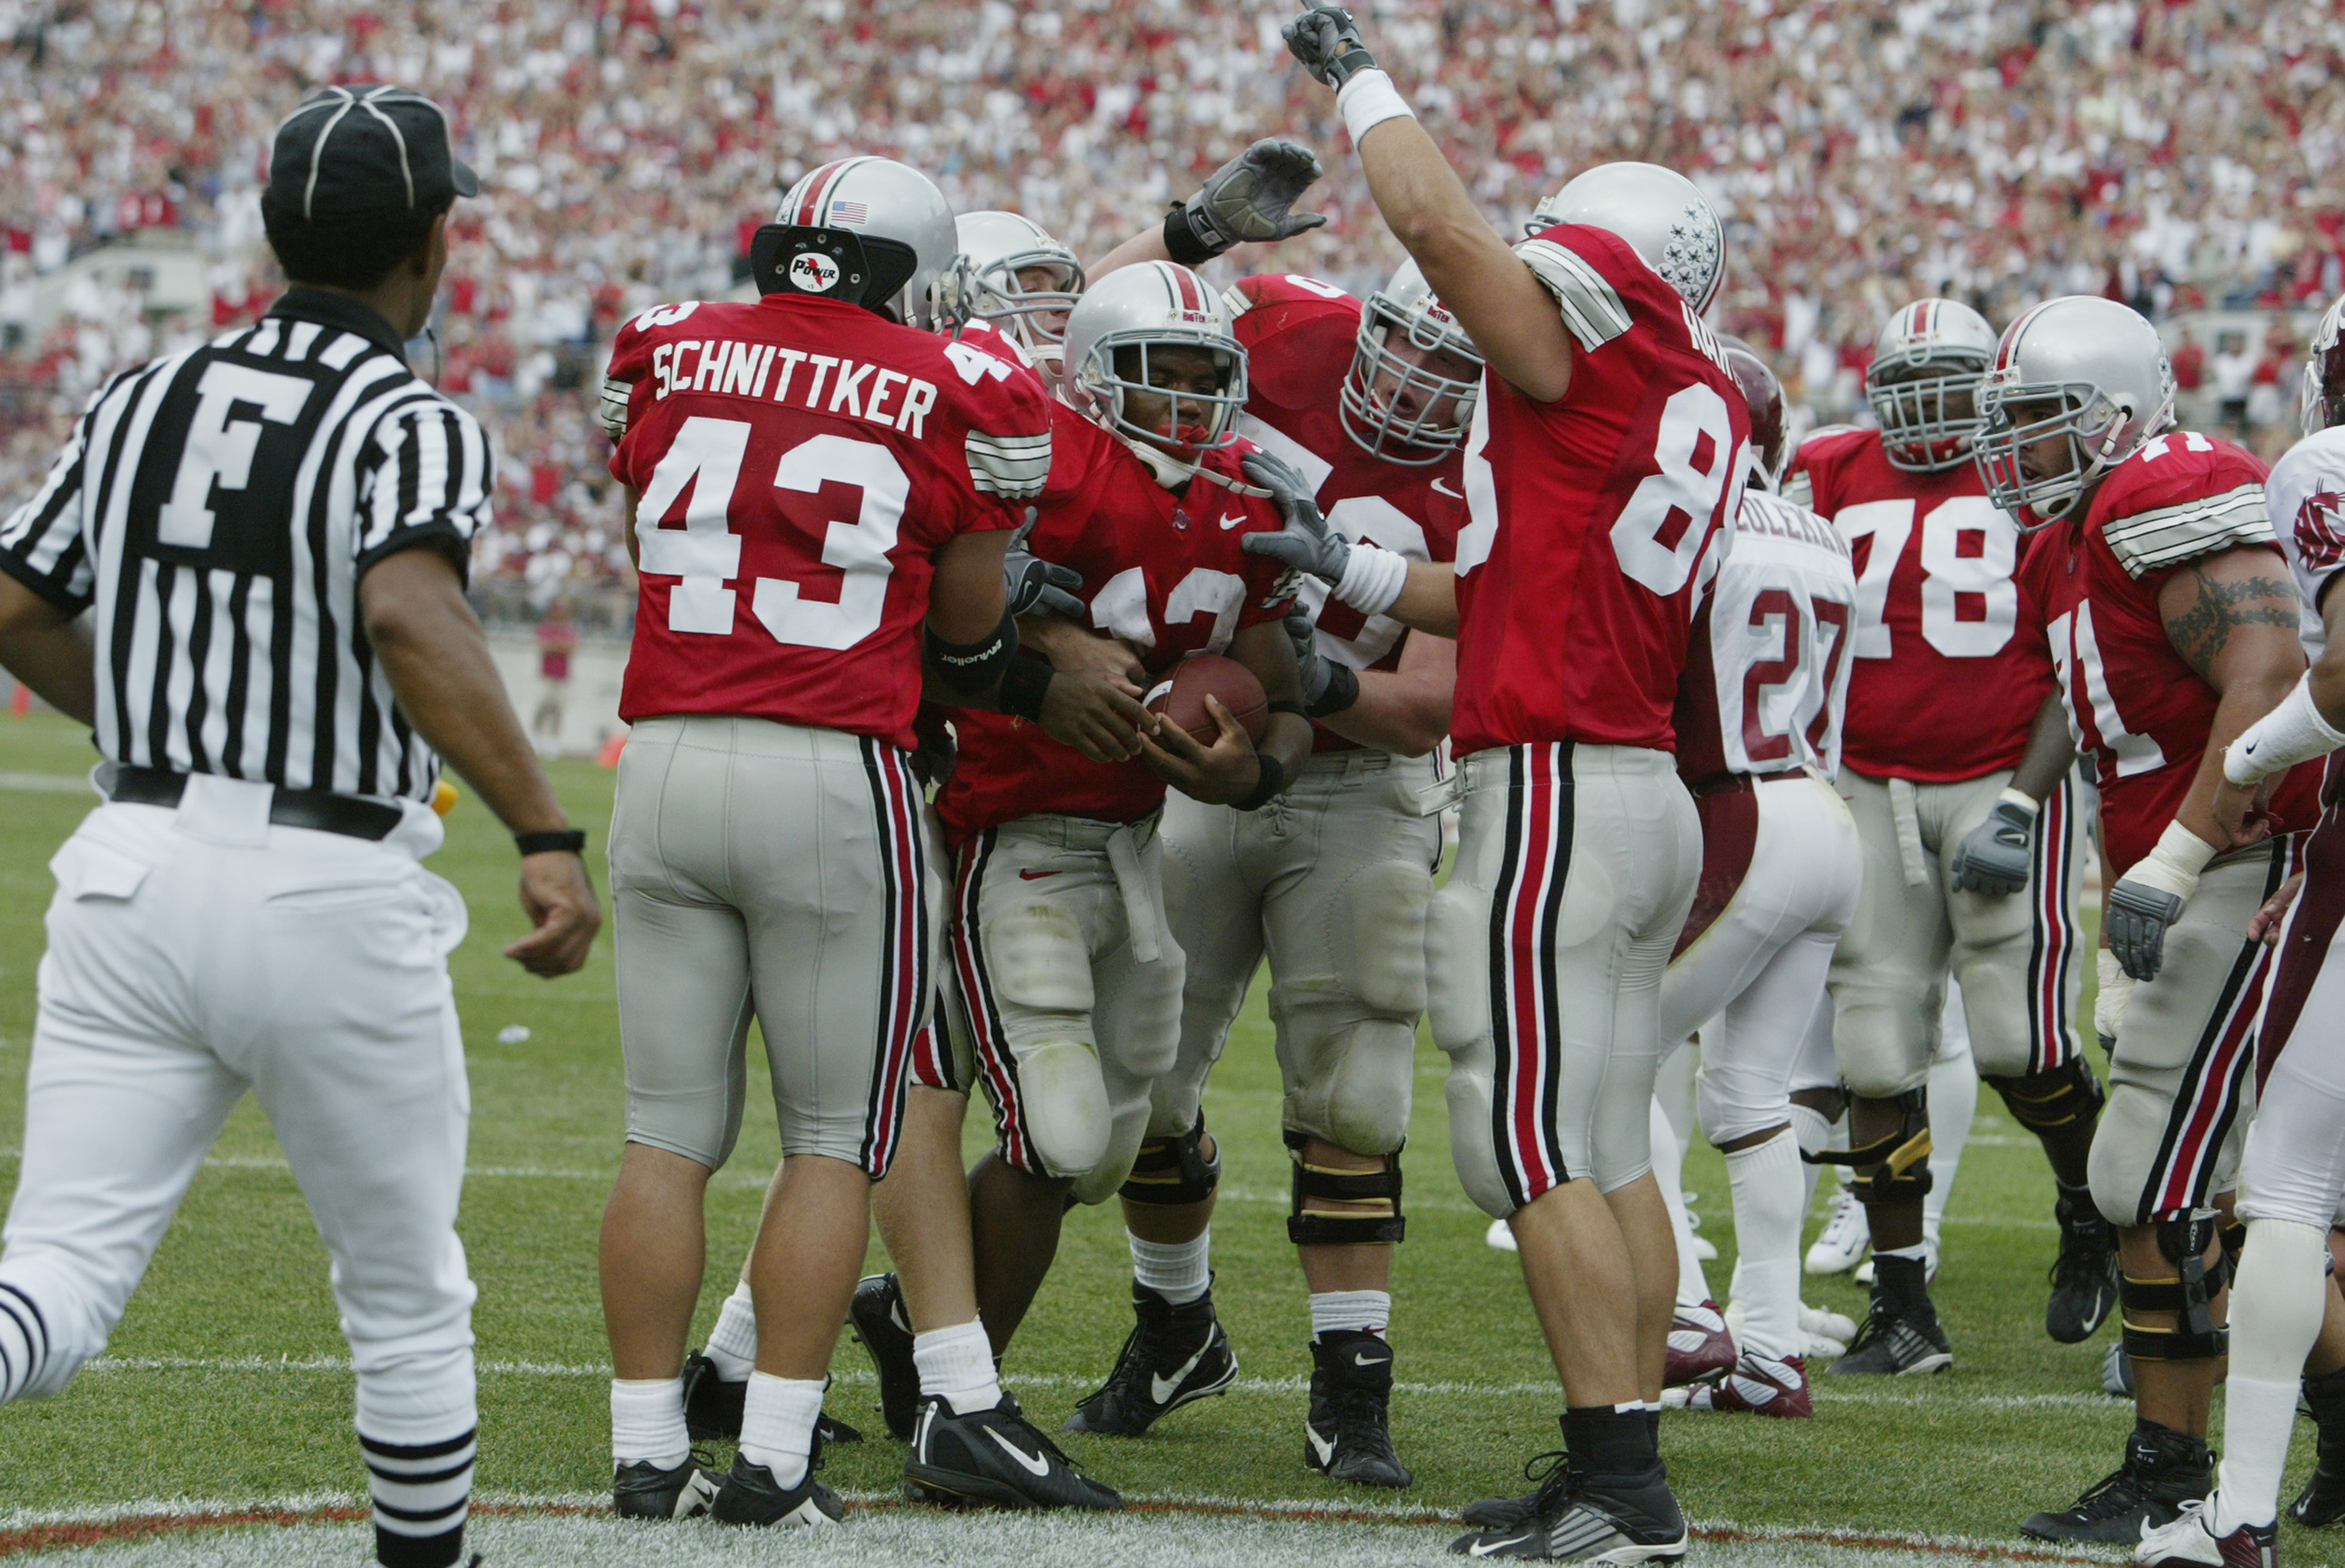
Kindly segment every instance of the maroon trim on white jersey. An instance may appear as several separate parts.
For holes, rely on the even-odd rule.
[[[1509,806],[1504,856],[1493,900],[1490,932],[1489,972],[1494,1042],[1493,1134],[1501,1179],[1518,1209],[1579,1175],[1567,1169],[1557,1122],[1563,1047],[1554,936],[1572,854],[1574,825],[1573,742],[1564,741],[1514,746],[1507,749]]]
[[[2072,914],[2076,872],[2072,840],[2076,786],[2072,773],[2042,802],[2035,835],[2029,886],[2035,902],[2028,974],[2028,1007],[2031,1073],[2056,1070],[2078,1054],[2078,1044],[2069,1004],[2068,972],[2078,953],[2078,932]]]
[[[903,751],[866,737],[861,741],[879,830],[885,919],[891,939],[881,973],[882,1005],[876,1047],[878,1055],[860,1156],[865,1170],[875,1181],[885,1176],[900,1140],[907,1073],[916,1037],[923,1032],[922,1012],[932,992],[924,842],[919,815],[922,794]]]
[[[2215,1164],[2232,1125],[2245,1107],[2244,1089],[2254,1054],[2249,1050],[2271,965],[2271,951],[2259,941],[2244,941],[2178,1089],[2164,1136],[2137,1204],[2134,1223],[2144,1226],[2206,1205]],[[2268,901],[2299,865],[2301,858],[2300,834],[2267,840],[2269,865],[2263,898]]]
[[[1000,831],[990,827],[970,838],[961,846],[952,942],[957,971],[970,1023],[977,1068],[993,1104],[1000,1157],[1012,1167],[1030,1174],[1048,1175],[1033,1154],[1025,1124],[1018,1071],[997,1004],[982,944],[981,892],[986,870]]]

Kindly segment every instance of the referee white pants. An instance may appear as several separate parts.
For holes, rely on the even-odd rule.
[[[0,1253],[0,1398],[49,1396],[106,1346],[170,1219],[230,1111],[249,1088],[269,1118],[330,1257],[330,1279],[357,1374],[357,1426],[372,1476],[378,1524],[395,1536],[436,1537],[463,1522],[475,1422],[471,1309],[475,1295],[454,1225],[464,1166],[469,1103],[462,1043],[444,957],[464,936],[466,910],[454,889],[418,863],[442,838],[431,810],[411,801],[402,826],[381,843],[268,823],[268,787],[198,776],[178,809],[107,803],[93,812],[50,861],[56,879],[28,1078],[23,1160]]]

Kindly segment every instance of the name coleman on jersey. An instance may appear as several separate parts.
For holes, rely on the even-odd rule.
[[[1742,507],[1735,520],[1734,532],[1738,535],[1766,535],[1806,543],[1845,558],[1849,548],[1837,529],[1828,521],[1802,507],[1791,505]]]
[[[810,411],[863,418],[921,438],[925,415],[935,406],[939,389],[928,381],[878,365],[766,343],[685,340],[658,346],[650,357],[656,400],[686,391],[765,398],[769,382],[773,402],[797,402]]]

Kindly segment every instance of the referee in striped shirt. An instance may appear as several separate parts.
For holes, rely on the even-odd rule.
[[[445,215],[477,182],[452,155],[444,114],[417,93],[362,84],[314,93],[278,129],[262,209],[269,239],[292,287],[258,325],[116,375],[93,400],[42,488],[0,526],[0,664],[96,732],[102,803],[58,852],[30,1068],[22,1167],[0,1254],[0,1402],[56,1393],[107,1341],[206,1151],[248,1088],[269,1115],[333,1260],[332,1282],[356,1370],[357,1428],[373,1495],[377,1559],[386,1568],[441,1568],[461,1558],[476,1431],[470,1282],[455,1226],[470,1100],[445,956],[466,932],[461,896],[420,864],[443,837],[431,803],[444,755],[516,835],[530,933],[505,952],[534,974],[566,975],[583,963],[601,919],[571,830],[513,710],[463,593],[470,539],[490,522],[491,453],[476,422],[410,372],[401,345],[426,324],[446,257]]]

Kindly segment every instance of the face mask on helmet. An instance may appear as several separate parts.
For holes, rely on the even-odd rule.
[[[1063,342],[1067,318],[1082,293],[1085,280],[1081,264],[1070,254],[1037,250],[978,263],[965,256],[960,259],[962,276],[958,287],[972,315],[1013,336],[1030,351],[1055,349]]]
[[[1235,425],[1246,396],[1244,351],[1232,340],[1221,342],[1130,332],[1103,337],[1087,357],[1081,380],[1114,431],[1186,460],[1233,443],[1236,438]]]
[[[1379,289],[1365,301],[1352,361],[1339,393],[1339,416],[1347,435],[1368,453],[1398,464],[1418,466],[1439,463],[1463,444],[1474,413],[1483,361],[1454,318],[1427,293],[1408,300]]]
[[[1991,502],[2029,530],[2067,517],[2099,474],[2127,453],[2116,451],[2133,412],[2090,383],[2020,384],[2014,366],[1992,372],[1980,385],[1981,422],[1974,441],[1974,456]]]
[[[1952,351],[1915,365],[1909,362],[1884,364],[1877,359],[1866,372],[1866,395],[1881,431],[1884,457],[1893,467],[1909,472],[1935,472],[1954,467],[1969,459],[1980,423],[1975,393],[1989,361],[1989,355]]]

